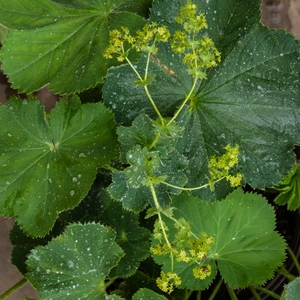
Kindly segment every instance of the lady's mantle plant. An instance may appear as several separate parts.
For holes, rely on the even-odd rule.
[[[239,186],[248,184],[257,189],[275,185],[294,167],[292,147],[299,142],[300,74],[299,43],[283,31],[272,31],[260,24],[259,1],[158,0],[153,2],[150,16],[146,21],[140,16],[149,3],[145,1],[86,1],[42,0],[37,3],[15,0],[9,3],[1,0],[0,23],[7,27],[1,33],[3,69],[19,92],[30,93],[47,84],[57,93],[66,94],[49,114],[33,96],[24,102],[15,97],[0,107],[1,128],[0,133],[0,211],[3,216],[16,217],[17,223],[11,234],[11,241],[15,246],[12,260],[40,293],[40,299],[188,299],[195,290],[199,294],[212,283],[218,272],[226,283],[233,300],[233,289],[251,287],[253,291],[272,277],[285,258],[285,241],[275,230],[274,210],[263,197],[242,191]],[[103,102],[83,101],[103,81]],[[296,279],[283,293],[290,300],[298,283]]]

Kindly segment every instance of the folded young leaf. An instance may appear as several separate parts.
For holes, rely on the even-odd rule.
[[[49,232],[60,212],[77,206],[87,193],[95,178],[98,168],[108,163],[117,155],[118,149],[117,139],[114,126],[114,118],[112,112],[99,103],[81,105],[77,96],[68,100],[63,98],[51,112],[48,121],[41,103],[33,99],[26,101],[22,101],[16,98],[12,99],[5,105],[0,105],[0,118],[2,123],[10,126],[2,126],[0,130],[0,147],[1,151],[0,160],[1,169],[0,190],[0,213],[6,216],[15,217],[23,230],[33,236],[43,236]]]
[[[68,226],[64,234],[54,239],[46,246],[39,246],[31,251],[27,263],[29,271],[27,278],[32,285],[40,292],[40,299],[92,299],[123,299],[119,297],[111,297],[106,294],[105,281],[110,271],[119,261],[123,255],[123,250],[115,243],[115,232],[111,229],[98,224],[73,224]]]
[[[273,208],[265,199],[258,195],[254,194],[245,194],[239,189],[228,195],[225,200],[218,202],[208,203],[190,195],[184,194],[172,197],[174,209],[174,217],[178,220],[181,218],[188,220],[191,225],[191,231],[199,238],[203,232],[210,236],[215,240],[210,249],[201,263],[206,266],[210,265],[212,274],[203,280],[198,279],[193,277],[193,269],[198,265],[195,263],[183,262],[174,260],[174,272],[181,277],[182,283],[180,287],[192,289],[206,289],[215,276],[218,269],[224,280],[233,288],[244,288],[252,284],[263,284],[272,277],[276,268],[282,264],[285,258],[285,243],[283,238],[275,231],[275,216]],[[154,258],[159,264],[163,264],[163,270],[166,272],[170,271],[170,256],[159,256],[155,255]],[[163,218],[169,229],[168,234],[171,241],[178,230],[174,227],[174,222],[167,218]],[[153,244],[158,242],[154,239]]]
[[[38,1],[22,0],[13,0],[9,3],[5,0],[0,0],[0,15],[1,23],[11,29],[8,34],[2,49],[1,61],[3,62],[2,68],[9,78],[14,87],[21,92],[32,92],[48,84],[50,89],[61,94],[71,94],[94,86],[100,83],[107,70],[108,63],[102,54],[108,43],[109,31],[124,25],[134,31],[143,25],[142,17],[127,11],[122,11],[122,5],[128,1],[124,0],[110,1],[101,0],[97,1],[56,1],[42,0]]]

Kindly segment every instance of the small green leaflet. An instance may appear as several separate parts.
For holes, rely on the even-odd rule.
[[[224,280],[233,288],[244,288],[249,285],[254,284],[263,284],[273,276],[275,268],[281,265],[285,258],[285,243],[282,237],[275,231],[275,215],[272,206],[268,204],[266,200],[260,196],[255,194],[244,194],[242,190],[238,189],[227,196],[226,200],[208,203],[186,193],[176,196],[172,196],[172,203],[174,207],[174,216],[177,220],[183,218],[191,223],[191,231],[199,237],[203,231],[214,238],[214,242],[207,254],[207,259],[202,262],[211,265],[212,270],[211,275],[203,280],[197,279],[193,277],[192,269],[198,264],[194,264],[174,261],[174,271],[181,277],[182,281],[181,288],[188,288],[194,290],[207,288],[215,276],[218,269]],[[170,271],[170,257],[154,255],[155,262],[163,265],[163,270],[166,272]],[[169,229],[168,233],[171,240],[176,232],[173,221],[163,218]],[[157,240],[153,240],[153,245],[157,244]]]
[[[109,62],[101,55],[108,45],[109,31],[124,26],[134,31],[144,24],[142,17],[126,10],[127,8],[132,11],[135,7],[128,0],[103,0],[83,1],[73,0],[69,1],[61,0],[57,1],[43,0],[36,1],[26,0],[13,0],[9,3],[4,0],[0,0],[0,17],[1,23],[10,29],[2,49],[1,61],[3,62],[2,68],[9,78],[14,87],[21,92],[32,92],[48,84],[50,89],[60,94],[69,94],[93,87],[100,83],[105,75],[108,67],[117,62]],[[139,4],[137,10],[144,6]]]
[[[112,112],[101,103],[97,103],[81,105],[77,96],[70,99],[62,99],[51,112],[48,119],[41,103],[33,99],[26,101],[14,98],[5,105],[0,105],[0,121],[11,126],[2,126],[0,130],[0,164],[1,168],[0,191],[0,213],[5,216],[16,217],[18,223],[24,231],[33,236],[44,236],[49,232],[60,212],[77,206],[87,193],[95,178],[98,168],[110,162],[118,154],[118,147],[114,124],[114,118]]]
[[[91,300],[106,299],[123,299],[119,297],[107,296],[105,288],[105,281],[110,271],[119,261],[124,254],[122,250],[115,242],[115,234],[114,230],[99,224],[88,223],[83,225],[79,224],[73,224],[68,226],[64,234],[54,239],[46,246],[40,246],[32,250],[27,262],[29,272],[26,277],[32,285],[40,292],[40,299],[43,300],[67,299],[71,300],[78,299],[87,299]]]

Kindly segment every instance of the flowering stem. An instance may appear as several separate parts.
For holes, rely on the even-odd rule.
[[[178,116],[181,111],[184,107],[187,102],[190,98],[192,94],[193,93],[197,83],[198,79],[199,78],[195,77],[192,88],[191,89],[189,93],[183,102],[180,107],[172,118],[167,124],[168,127]]]
[[[212,184],[210,183],[208,183],[198,187],[188,188],[176,186],[171,184],[164,181],[161,182],[161,183],[171,187],[174,188],[181,190],[188,191],[198,190],[209,186]],[[213,183],[216,183],[220,181],[226,177],[222,177],[220,178]]]
[[[26,283],[27,283],[27,279],[25,278],[22,279],[13,286],[11,288],[1,295],[0,296],[0,300],[4,299],[3,300],[7,298],[12,294],[18,289]]]
[[[159,204],[155,190],[153,183],[150,182],[150,188],[155,205],[157,212],[159,220],[160,226],[162,230],[164,238],[170,250],[172,249],[171,245],[169,241],[165,230],[163,221],[161,215],[160,210],[161,212],[161,208]],[[172,251],[170,251],[171,261],[171,271],[173,271],[173,255]]]
[[[127,62],[133,70],[139,79],[139,80],[143,81],[142,77],[140,75],[133,65],[130,60],[126,57],[127,58],[125,58]]]
[[[186,104],[187,102],[190,98],[192,94],[193,93],[197,83],[199,77],[195,76],[193,84],[191,89],[189,93],[173,117],[167,124],[168,127],[177,117]],[[195,68],[196,70],[198,66],[197,61],[198,60],[195,60]],[[196,54],[195,51],[194,45],[193,44],[192,49],[193,53]],[[194,33],[192,39],[194,42]]]
[[[147,62],[145,71],[144,80],[139,73],[135,68],[131,62],[127,57],[125,58],[127,62],[133,70],[137,76],[140,81],[142,82],[147,80],[149,64],[151,54],[149,51],[147,58]],[[144,86],[144,87],[146,94],[159,118],[162,125],[165,126],[165,121],[155,103],[148,89],[147,85]]]

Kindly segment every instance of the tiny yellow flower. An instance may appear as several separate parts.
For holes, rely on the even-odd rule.
[[[200,280],[204,280],[207,277],[211,275],[211,265],[201,265],[203,266],[198,266],[193,269],[193,273],[194,277],[200,279]]]
[[[174,290],[174,286],[177,286],[181,284],[181,280],[179,276],[175,273],[171,272],[168,272],[166,273],[162,271],[159,278],[157,278],[156,282],[158,287],[163,291],[169,294]]]

